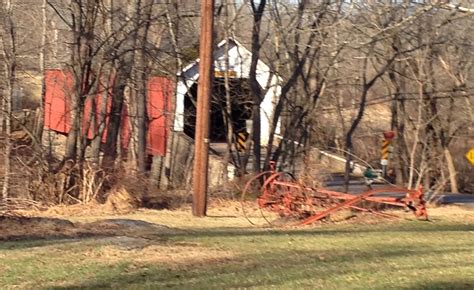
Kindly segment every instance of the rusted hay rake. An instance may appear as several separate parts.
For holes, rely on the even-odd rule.
[[[344,209],[350,209],[370,213],[381,217],[392,218],[398,218],[398,216],[383,212],[376,208],[380,205],[386,205],[400,207],[411,210],[417,218],[429,219],[421,186],[415,190],[393,187],[369,190],[359,194],[350,194],[319,188],[308,187],[300,183],[289,173],[275,171],[275,163],[270,163],[271,170],[258,174],[248,181],[242,193],[241,199],[243,212],[249,222],[253,224],[249,217],[245,208],[245,202],[251,194],[257,194],[257,203],[263,218],[270,224],[274,224],[265,216],[265,211],[275,212],[278,216],[294,221],[296,225],[306,225],[326,219],[331,215]],[[398,193],[404,193],[402,197],[379,196],[384,193],[391,195]]]

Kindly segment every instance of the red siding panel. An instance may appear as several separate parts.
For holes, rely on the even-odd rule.
[[[149,120],[147,140],[147,148],[148,154],[154,155],[165,156],[168,133],[168,128],[170,125],[170,112],[172,112],[172,98],[174,94],[174,85],[172,81],[165,77],[152,77],[148,80],[147,87],[147,97],[148,99],[147,110]],[[45,104],[45,127],[52,130],[62,133],[68,133],[70,129],[70,118],[68,102],[70,93],[73,87],[72,74],[59,70],[47,70],[45,73],[46,89]],[[113,78],[108,85],[105,83],[100,84],[96,96],[87,99],[84,107],[83,130],[84,135],[87,129],[87,136],[90,140],[98,133],[99,125],[99,115],[102,104],[103,94],[108,94],[107,99],[105,123],[105,128],[101,140],[105,143],[110,113],[111,101],[113,94],[112,89]],[[120,129],[121,142],[122,148],[128,148],[131,134],[130,126],[130,122],[133,117],[129,115],[129,111],[125,103],[122,112],[122,125]],[[92,115],[94,120],[90,119],[92,109],[96,112]]]
[[[167,128],[169,127],[170,123],[169,113],[172,112],[171,102],[174,91],[173,81],[165,77],[153,77],[148,80],[147,88],[148,104],[147,108],[148,112],[149,124],[148,138],[147,142],[149,154],[154,155],[165,156],[166,152],[166,142],[168,135]]]
[[[59,70],[47,70],[45,73],[45,86],[46,84],[44,111],[45,109],[44,126],[49,129],[62,133],[68,133],[70,129],[70,117],[68,101],[73,85],[72,74]]]

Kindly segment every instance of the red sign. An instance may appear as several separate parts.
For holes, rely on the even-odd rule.
[[[383,133],[385,139],[388,140],[392,140],[395,136],[395,134],[396,136],[395,131],[387,131]]]

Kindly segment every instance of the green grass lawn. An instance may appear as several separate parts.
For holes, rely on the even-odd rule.
[[[178,231],[139,233],[109,237],[99,236],[76,239],[33,240],[0,242],[0,288],[68,288],[159,289],[163,288],[194,289],[222,288],[341,289],[474,289],[474,226],[471,221],[438,219],[433,222],[405,221],[401,222],[385,222],[373,225],[338,224],[296,229],[264,229],[226,223],[224,227],[219,227],[219,218],[205,218]]]

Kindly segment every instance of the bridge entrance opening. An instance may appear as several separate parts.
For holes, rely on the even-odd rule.
[[[246,128],[246,120],[251,120],[252,105],[250,91],[247,79],[235,78],[229,78],[229,94],[231,102],[231,108],[230,121],[233,127],[234,133],[243,132]],[[226,136],[227,132],[226,123],[224,116],[227,116],[226,101],[226,88],[224,78],[215,78],[213,81],[210,115],[210,128],[209,137],[211,143],[221,143],[226,142]],[[184,133],[194,139],[195,134],[197,90],[198,85],[196,81],[189,89],[184,99]]]

